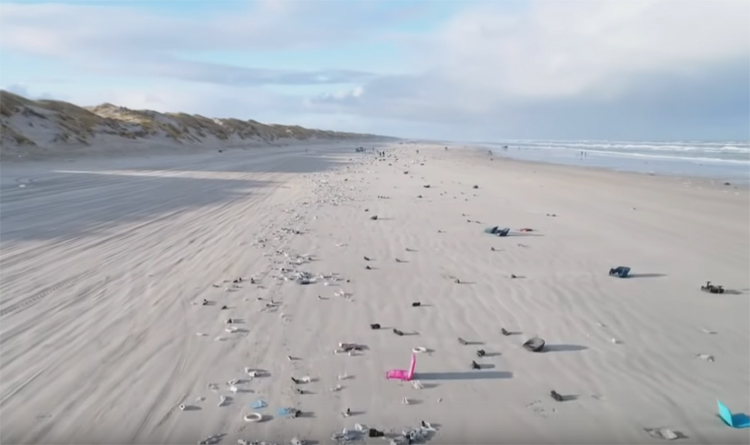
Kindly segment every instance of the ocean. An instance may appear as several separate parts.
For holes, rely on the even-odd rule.
[[[529,161],[542,162],[662,175],[673,175],[710,178],[727,182],[750,185],[750,141],[683,141],[659,142],[591,141],[587,140],[571,141],[545,140],[508,140],[501,142],[485,142],[472,144],[487,148],[500,156]]]

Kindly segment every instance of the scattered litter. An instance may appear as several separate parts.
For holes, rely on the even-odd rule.
[[[411,306],[414,307],[419,307],[421,306],[421,302],[412,302]]]
[[[681,434],[670,429],[666,428],[643,428],[651,437],[660,439],[669,440],[674,440],[680,438]]]
[[[409,399],[406,397],[405,396],[402,400],[402,404],[407,405],[411,404],[410,403]]]
[[[243,418],[245,422],[258,422],[262,420],[263,419],[263,415],[259,413],[255,412],[247,414],[243,417]]]
[[[330,391],[333,392],[337,392],[344,388],[340,385],[338,383],[337,385],[331,388]]]
[[[500,237],[504,237],[508,235],[510,228],[506,227],[505,228],[501,228],[498,226],[492,226],[494,227],[489,227],[485,229],[484,228],[484,232],[488,234],[492,234]]]
[[[213,445],[219,443],[221,439],[222,435],[212,435],[203,440],[199,442],[198,441],[198,445]]]
[[[550,393],[550,396],[556,401],[560,402],[564,401],[564,397],[562,396],[554,390],[553,389]]]
[[[195,334],[198,336],[206,336],[209,334],[199,332]]]
[[[712,362],[714,362],[714,356],[707,354],[698,354],[694,357],[707,361]]]
[[[181,404],[177,407],[182,411],[184,411],[186,408],[187,407],[183,404]]]
[[[405,428],[402,432],[402,436],[391,439],[391,443],[395,443],[399,445],[403,444],[406,445],[419,443],[423,443],[429,440],[436,431],[432,426],[426,427],[420,425],[420,427],[413,429]],[[430,424],[423,422],[426,426]]]
[[[733,414],[729,408],[720,401],[717,400],[718,409],[719,413],[719,417],[723,420],[725,424],[734,428],[746,428],[750,427],[750,418],[747,414],[741,413]]]
[[[227,397],[223,395],[221,395],[220,398],[220,400],[217,406],[221,407],[222,406],[227,402]]]
[[[418,389],[419,390],[424,388],[424,385],[418,380],[416,380],[412,382],[412,385],[414,389]]]
[[[247,367],[244,370],[246,374],[253,378],[257,377],[261,377],[267,375],[268,375],[268,373],[264,371]]]
[[[412,352],[417,353],[423,353],[427,352],[427,348],[423,347],[419,346],[421,347],[416,347],[412,349]]]
[[[298,417],[301,413],[301,411],[294,408],[281,408],[277,410],[277,414],[281,417],[290,417],[294,418]]]
[[[266,402],[265,401],[261,399],[257,399],[251,404],[251,408],[254,409],[262,409],[268,406]]]
[[[302,285],[315,284],[316,280],[315,276],[311,273],[307,272],[296,272],[294,279],[298,284]],[[284,278],[287,279],[287,277]]]
[[[712,294],[723,294],[725,291],[721,285],[714,285],[709,281],[708,280],[705,286],[701,286],[701,290]]]
[[[340,432],[333,433],[331,439],[338,443],[346,443],[351,442],[358,441],[363,439],[363,434],[358,431],[352,431],[345,428]]]
[[[339,343],[338,348],[334,351],[336,354],[341,353],[346,353],[354,351],[362,351],[366,348],[364,347],[366,346],[357,344],[351,343]]]
[[[631,270],[630,267],[620,266],[616,267],[609,270],[609,275],[612,276],[617,276],[621,278],[626,278]]]
[[[377,323],[373,323],[375,324],[370,324],[371,329],[376,330],[377,330],[381,328],[381,325]]]
[[[389,379],[405,381],[411,381],[414,376],[416,365],[416,354],[412,353],[411,359],[410,366],[408,370],[402,369],[395,369],[389,370],[386,374],[386,379]]]
[[[523,345],[524,348],[532,352],[541,352],[545,345],[545,341],[537,336],[526,341]]]
[[[712,335],[718,334],[716,333],[718,332],[714,331],[704,328],[699,329],[705,334]]]

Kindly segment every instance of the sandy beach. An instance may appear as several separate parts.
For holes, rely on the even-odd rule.
[[[390,435],[429,421],[428,444],[660,443],[644,429],[669,429],[679,436],[676,443],[749,444],[748,430],[729,428],[717,416],[717,398],[736,412],[750,413],[749,190],[700,181],[503,160],[478,151],[427,144],[364,144],[386,154],[355,153],[356,142],[133,158],[106,158],[6,163],[2,166],[0,324],[0,439],[1,443],[230,444],[246,441],[332,443],[332,434],[348,429],[353,442],[380,444],[384,440],[355,430],[356,423]],[[385,379],[387,370],[408,367],[413,348],[418,348],[415,383]],[[521,345],[536,335],[547,341],[543,353],[528,352]],[[699,288],[708,280],[725,287],[725,294],[708,294]],[[610,267],[631,267],[627,280],[607,275]],[[511,228],[506,238],[484,233],[490,225]],[[356,344],[358,351],[335,353],[340,343]],[[302,272],[313,274],[311,284],[297,283]],[[254,411],[264,416],[261,422],[244,421]],[[560,402],[549,396],[552,389],[565,398]],[[286,407],[299,416],[283,416]]]

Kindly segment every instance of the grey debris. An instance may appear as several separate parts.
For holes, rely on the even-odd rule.
[[[364,440],[364,435],[363,431],[349,430],[345,428],[342,431],[333,433],[331,439],[337,443],[346,443]]]
[[[672,430],[668,428],[644,428],[644,432],[645,431],[652,437],[660,439],[669,440],[673,440],[678,439],[685,436],[680,433]]]

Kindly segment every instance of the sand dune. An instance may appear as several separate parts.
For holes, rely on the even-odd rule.
[[[287,443],[294,437],[330,444],[332,434],[359,423],[391,434],[427,421],[438,429],[428,443],[655,443],[643,428],[669,428],[686,436],[680,443],[748,443],[747,431],[730,429],[716,417],[716,399],[747,413],[750,382],[748,190],[721,189],[693,181],[502,161],[474,152],[424,145],[390,145],[383,161],[342,144],[239,152],[3,166],[0,343],[2,347],[0,406],[2,443],[195,443],[213,436],[219,443],[259,440]],[[429,350],[418,355],[417,377],[423,388],[384,379],[387,369],[407,367],[414,346]],[[307,286],[284,280],[284,268],[327,277]],[[535,334],[547,340],[547,352],[534,354],[520,345]],[[712,296],[698,289],[708,279],[736,292]],[[366,350],[353,354],[333,354],[340,342],[362,344]],[[607,276],[608,268],[623,265],[633,268],[629,280]],[[500,238],[482,232],[491,225],[509,226],[512,234]],[[247,423],[242,416],[255,410],[265,415],[265,422]],[[280,418],[278,408],[300,409],[300,418]],[[268,375],[249,379],[244,368],[267,370]],[[560,403],[549,397],[552,389],[570,399]],[[265,409],[250,408],[258,398],[269,404]],[[226,384],[233,379],[251,380],[237,383],[234,394]],[[296,385],[291,379],[306,376],[313,382]],[[228,317],[237,331],[226,333]],[[220,394],[230,398],[220,408]]]
[[[393,140],[382,136],[310,129],[294,125],[264,124],[253,120],[220,119],[182,113],[162,113],[151,110],[134,110],[107,103],[91,107],[82,107],[66,102],[51,100],[31,100],[6,91],[0,91],[0,154],[3,160],[35,159],[65,156],[103,154],[108,156],[139,153],[150,154],[167,151],[177,152],[204,151],[231,148],[246,148],[254,146],[282,145],[299,142],[324,141],[328,143],[345,140]]]

